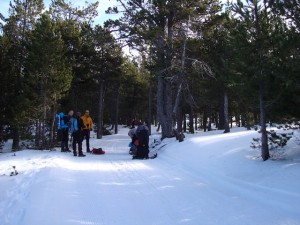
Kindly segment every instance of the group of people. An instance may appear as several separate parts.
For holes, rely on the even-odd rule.
[[[132,141],[130,145],[131,146],[130,150],[130,154],[134,155],[133,156],[133,159],[147,159],[149,158],[148,153],[149,155],[149,131],[147,126],[141,121],[138,122],[138,124],[137,128],[135,127],[136,123],[134,120],[131,125],[131,127],[128,133],[129,136],[131,137]]]
[[[79,111],[74,115],[74,111],[70,110],[66,116],[62,113],[57,115],[58,121],[58,126],[61,133],[61,152],[71,152],[68,144],[71,139],[72,141],[72,147],[74,156],[84,157],[82,149],[82,143],[85,138],[86,142],[86,152],[91,152],[90,147],[89,138],[90,140],[90,132],[93,128],[93,122],[88,109],[83,116]],[[133,156],[133,159],[149,159],[149,131],[147,126],[141,121],[137,122],[133,121],[130,128],[128,134],[132,139],[130,152]],[[137,128],[135,127],[137,123]]]
[[[90,116],[90,114],[89,110],[86,110],[84,115],[83,115],[79,112],[78,111],[74,117],[74,111],[70,110],[67,115],[63,115],[63,113],[60,114],[60,129],[62,134],[61,143],[61,151],[64,152],[71,152],[68,145],[69,140],[73,139],[72,140],[72,144],[73,152],[74,156],[84,157],[85,155],[83,154],[82,147],[82,143],[85,138],[86,142],[86,151],[90,153],[90,147],[89,142],[90,136],[90,132],[93,128],[93,124],[92,119]],[[77,145],[78,147],[78,152],[77,149]]]

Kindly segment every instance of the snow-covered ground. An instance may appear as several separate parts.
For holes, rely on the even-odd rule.
[[[105,155],[88,155],[84,158],[75,157],[70,153],[62,153],[58,151],[33,151],[27,150],[14,153],[0,153],[0,225],[175,225],[179,224],[192,225],[300,225],[300,133],[296,130],[294,138],[290,140],[286,153],[281,160],[269,160],[264,162],[258,157],[260,152],[249,147],[253,137],[259,137],[258,132],[241,129],[233,129],[232,133],[224,134],[218,131],[188,135],[184,142],[179,143],[172,139],[164,140],[158,147],[165,146],[159,149],[157,159],[141,160],[132,160],[128,152],[129,139],[127,135],[128,129],[123,127],[117,135],[105,136],[103,140],[91,139],[92,147],[101,147],[106,151]],[[16,166],[18,176],[9,176],[13,170],[12,166]]]

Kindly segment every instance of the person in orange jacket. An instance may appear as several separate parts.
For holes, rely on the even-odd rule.
[[[82,137],[84,141],[84,137],[86,140],[86,151],[89,152],[90,152],[89,140],[90,138],[90,132],[93,128],[93,124],[92,119],[90,116],[89,110],[86,110],[84,115],[80,118],[83,120],[83,137]]]

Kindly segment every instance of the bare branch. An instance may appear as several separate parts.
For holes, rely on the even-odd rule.
[[[202,76],[204,79],[203,74],[209,75],[208,76],[213,78],[216,79],[216,78],[213,72],[208,64],[203,61],[197,60],[198,59],[187,58],[187,59],[192,61],[192,64],[194,68],[199,70],[199,73],[200,71]]]

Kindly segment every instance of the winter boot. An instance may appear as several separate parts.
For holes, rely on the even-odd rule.
[[[82,149],[79,149],[79,153],[78,156],[80,157],[84,157],[87,156],[83,154]]]

